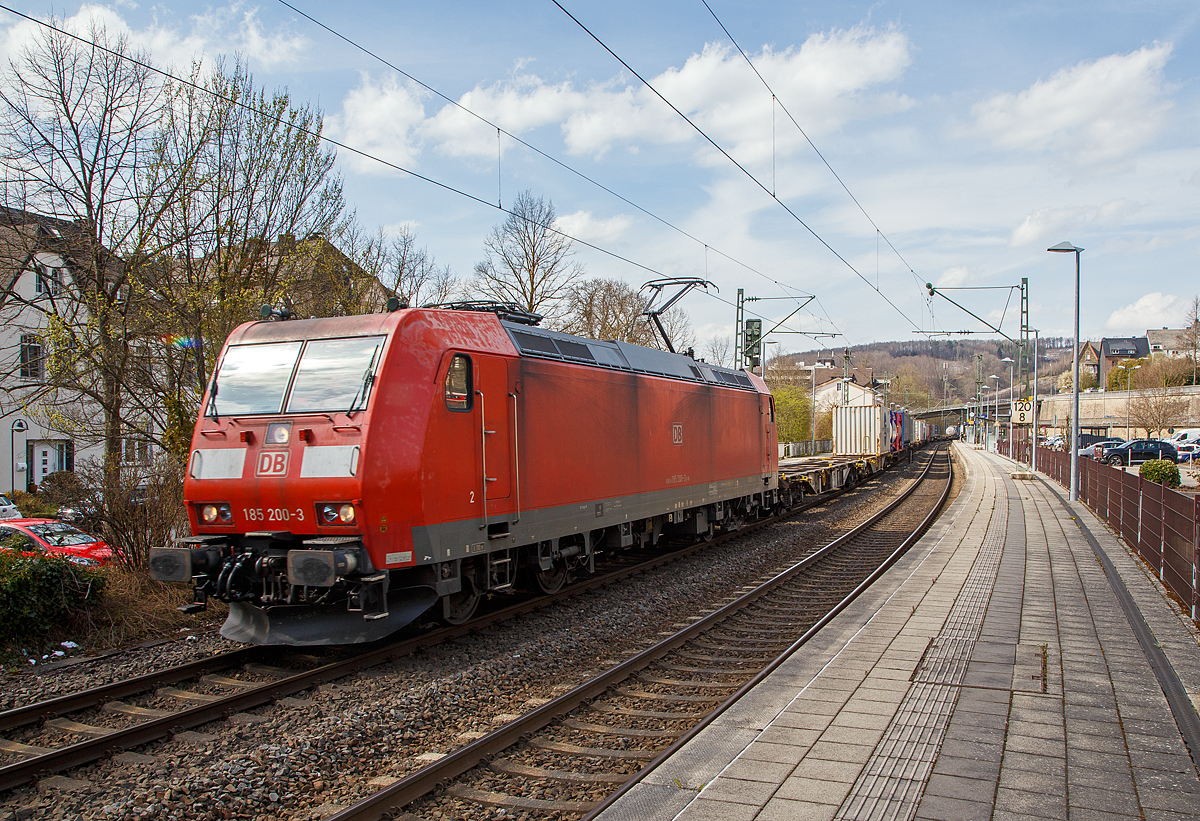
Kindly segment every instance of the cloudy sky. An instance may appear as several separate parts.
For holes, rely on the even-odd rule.
[[[703,276],[718,288],[685,300],[700,340],[732,331],[737,288],[762,299],[751,307],[772,324],[794,310],[798,293],[818,298],[785,324],[792,331],[842,333],[847,343],[922,338],[913,332],[983,328],[940,296],[931,302],[923,285],[999,288],[947,293],[1016,336],[1019,304],[1002,289],[1030,278],[1031,322],[1048,336],[1071,334],[1074,259],[1044,249],[1065,240],[1083,248],[1082,334],[1089,337],[1140,334],[1150,327],[1178,326],[1200,286],[1200,91],[1199,6],[1193,2],[901,2],[813,4],[709,0],[709,5],[754,65],[748,64],[701,0],[559,2],[613,51],[615,58],[552,1],[291,3],[336,33],[321,28],[281,3],[64,5],[6,0],[24,14],[100,21],[144,48],[164,67],[241,53],[260,83],[321,107],[328,136],[493,204],[526,189],[554,201],[563,230],[610,253],[580,247],[578,257],[592,276],[618,277],[636,286],[656,276]],[[502,212],[366,158],[342,152],[339,158],[349,200],[367,226],[411,226],[438,261],[465,276],[482,256],[483,239]],[[0,11],[0,48],[5,59],[17,53],[33,26]],[[812,348],[807,337],[780,335],[781,350]],[[543,151],[549,159],[496,132],[496,126]],[[377,58],[437,91],[425,89]]]

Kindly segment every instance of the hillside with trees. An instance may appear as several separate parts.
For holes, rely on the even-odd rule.
[[[974,398],[976,391],[977,363],[981,362],[984,384],[998,384],[988,377],[999,376],[1000,396],[1008,398],[1009,364],[1001,361],[1005,356],[1017,360],[1014,346],[1006,340],[936,339],[872,343],[849,347],[852,367],[872,369],[875,381],[886,382],[889,399],[913,408],[934,407],[945,401],[955,404]],[[1071,338],[1058,337],[1040,339],[1039,385],[1042,393],[1050,392],[1055,377],[1069,369],[1071,361]],[[837,347],[779,354],[770,364],[810,364],[819,359],[833,359],[839,367],[842,363],[844,349]],[[1014,363],[1013,381],[1019,383],[1019,374]]]

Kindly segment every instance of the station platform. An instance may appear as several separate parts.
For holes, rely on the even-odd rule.
[[[955,444],[960,490],[925,536],[878,581],[776,671],[599,816],[606,821],[677,818],[681,821],[739,821],[743,819],[942,819],[949,821],[1044,819],[1194,819],[1200,817],[1200,778],[1184,738],[1195,740],[1200,689],[1200,632],[1110,531],[1082,505],[1068,505],[1066,491],[1046,478],[1014,479],[1015,462]]]

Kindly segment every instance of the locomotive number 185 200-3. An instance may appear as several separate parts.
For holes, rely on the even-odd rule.
[[[242,508],[242,515],[248,521],[284,522],[293,520],[304,521],[305,517],[304,509],[300,508],[293,510],[277,508]]]

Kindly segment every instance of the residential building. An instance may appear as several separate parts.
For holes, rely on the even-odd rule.
[[[10,438],[0,443],[1,465],[7,463],[11,470],[0,477],[0,486],[24,490],[41,483],[50,473],[74,470],[77,458],[101,456],[102,450],[98,441],[81,439],[57,424],[54,403],[47,400],[52,391],[49,381],[55,362],[48,332],[49,319],[67,297],[77,271],[74,252],[77,248],[78,228],[72,223],[10,208],[0,208],[0,353],[0,425],[9,428]]]
[[[1149,340],[1145,337],[1136,338],[1108,338],[1102,339],[1099,353],[1099,386],[1107,386],[1108,374],[1122,360],[1146,357],[1150,352]]]
[[[1180,358],[1191,357],[1196,354],[1196,338],[1191,329],[1171,329],[1164,327],[1160,330],[1151,329],[1146,331],[1150,353],[1154,354],[1161,353],[1174,358]]]

